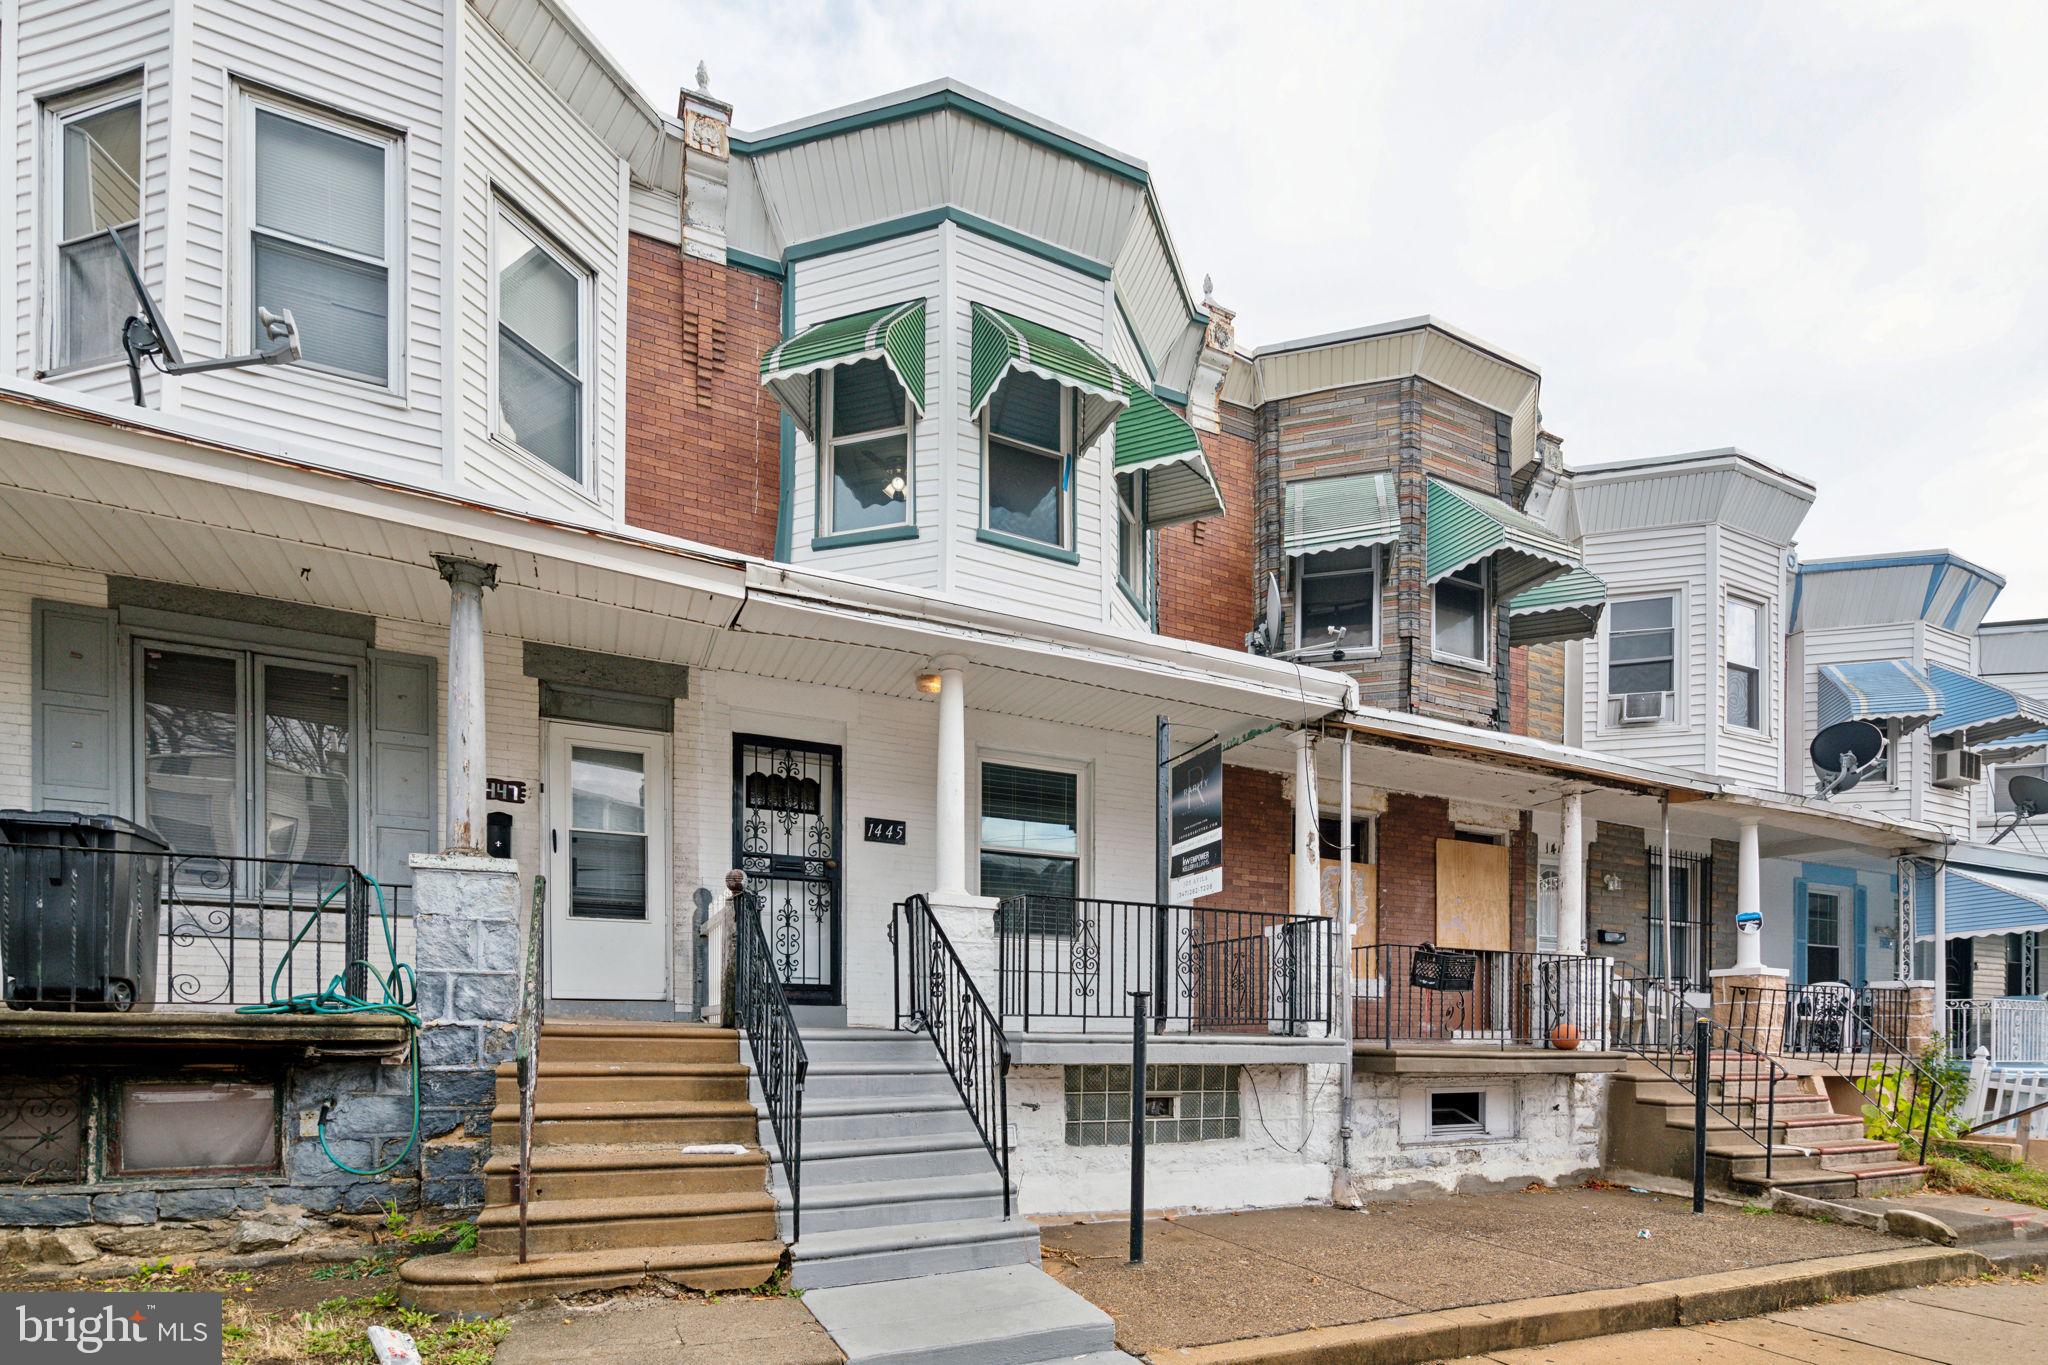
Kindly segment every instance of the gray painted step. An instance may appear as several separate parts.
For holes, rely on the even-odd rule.
[[[793,1286],[805,1289],[871,1284],[1000,1267],[1037,1267],[1040,1255],[1037,1226],[1021,1219],[983,1218],[812,1233],[808,1230],[791,1249]],[[1092,1348],[1074,1347],[1069,1354]]]
[[[1107,1315],[1033,1266],[1020,1265],[937,1275],[913,1281],[810,1291],[803,1301],[854,1365],[945,1365],[971,1360],[976,1365],[1028,1365],[1077,1357],[1114,1359],[1114,1326]]]
[[[803,1186],[807,1193],[838,1183],[993,1173],[995,1165],[980,1137],[970,1126],[961,1132],[939,1135],[902,1135],[829,1142],[816,1141],[806,1132],[802,1150]],[[761,1124],[761,1142],[779,1162],[767,1124]]]
[[[999,1176],[992,1169],[985,1174],[806,1186],[802,1212],[804,1236],[850,1229],[1002,1217],[1003,1193]],[[784,1237],[791,1231],[787,1185],[777,1179],[774,1188]]]

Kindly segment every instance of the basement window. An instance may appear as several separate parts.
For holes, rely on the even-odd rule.
[[[1433,1091],[1429,1097],[1429,1135],[1433,1137],[1485,1133],[1486,1096],[1483,1090]]]
[[[1241,1135],[1240,1066],[1213,1065],[1160,1065],[1146,1067],[1144,1105],[1147,1143],[1181,1143],[1236,1138]],[[1071,1146],[1129,1145],[1131,1118],[1131,1071],[1128,1065],[1070,1066],[1065,1068],[1065,1144]]]
[[[121,1176],[273,1171],[279,1168],[278,1093],[275,1084],[239,1082],[179,1082],[129,1081],[118,1085],[118,1117],[109,1150],[110,1174]]]

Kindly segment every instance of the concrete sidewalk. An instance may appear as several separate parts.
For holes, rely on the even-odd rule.
[[[2042,1359],[2048,1347],[2048,1286],[2039,1281],[2008,1278],[1989,1283],[1970,1280],[1798,1309],[1744,1320],[1626,1334],[1464,1358],[1457,1365],[1709,1365],[1906,1365],[1910,1362],[1941,1362],[1961,1365]]]
[[[667,1365],[727,1365],[738,1360],[753,1365],[837,1365],[844,1357],[799,1300],[732,1294],[716,1298],[631,1296],[585,1305],[561,1305],[512,1316],[508,1335],[498,1349],[494,1365],[603,1365],[626,1360],[660,1361]]]
[[[1373,1206],[1366,1213],[1319,1207],[1194,1216],[1148,1223],[1146,1264],[1134,1268],[1125,1262],[1126,1226],[1120,1222],[1042,1227],[1046,1269],[1113,1316],[1121,1349],[1147,1353],[1522,1300],[1604,1291],[1791,1263],[1903,1250],[1916,1246],[1864,1229],[1715,1205],[1696,1217],[1681,1197],[1629,1194],[1609,1187],[1445,1197]]]

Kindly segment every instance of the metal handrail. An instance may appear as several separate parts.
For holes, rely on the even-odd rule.
[[[514,1176],[518,1201],[518,1261],[524,1264],[528,1258],[528,1219],[532,1182],[532,1142],[538,1075],[540,1042],[545,1013],[545,877],[537,874],[533,880],[532,902],[522,976],[520,1011],[516,1035],[515,1066],[519,1095],[518,1166]]]
[[[1004,1219],[1011,1216],[1011,1169],[1007,1117],[1007,1075],[1011,1061],[1010,1048],[999,1018],[991,1011],[923,895],[914,895],[894,907],[889,933],[895,956],[897,1028],[928,1032],[1001,1176]],[[907,985],[909,998],[907,1014],[902,991]]]
[[[747,1037],[791,1198],[791,1243],[801,1238],[802,1107],[808,1068],[807,1052],[761,924],[758,898],[744,889],[743,880],[733,894],[734,1006],[736,1024]]]
[[[1605,1004],[1611,993],[1612,959],[1550,952],[1440,948],[1429,943],[1381,943],[1355,946],[1351,952],[1353,1038],[1358,1041],[1376,1040],[1388,1049],[1399,1043],[1443,1041],[1502,1047],[1598,1048],[1604,1045]]]
[[[1766,1180],[1771,1179],[1776,1141],[1775,1103],[1778,1086],[1792,1075],[1771,1056],[1738,1033],[1685,1001],[1682,981],[1638,975],[1620,962],[1614,966],[1614,1012],[1607,1031],[1614,1047],[1638,1056],[1694,1097],[1741,1134],[1763,1148]],[[1709,1045],[1703,1078],[1694,1062],[1694,1041],[1700,1023],[1709,1026]],[[1624,1007],[1629,999],[1646,1001],[1654,1007],[1633,1016]]]

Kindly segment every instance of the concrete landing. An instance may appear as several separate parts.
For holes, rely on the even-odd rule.
[[[977,1365],[1032,1365],[1053,1361],[1130,1359],[1114,1352],[1114,1327],[1108,1315],[1032,1266],[1005,1267],[809,1291],[802,1301],[854,1365],[939,1365],[970,1360]]]

